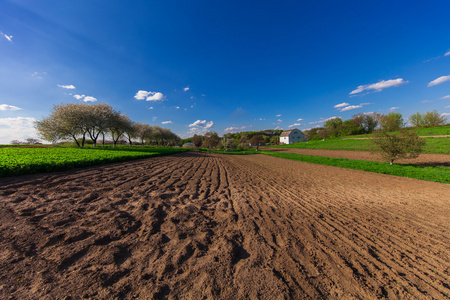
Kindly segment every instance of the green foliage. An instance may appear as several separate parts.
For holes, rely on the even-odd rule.
[[[379,123],[381,128],[385,131],[389,132],[398,130],[404,126],[404,122],[403,118],[401,114],[396,112],[391,112],[388,114],[379,116]]]
[[[303,155],[288,153],[283,153],[267,151],[264,151],[264,154],[276,157],[311,163],[338,167],[372,172],[377,173],[399,176],[445,183],[450,183],[450,167],[430,166],[425,167],[420,165],[406,164],[398,164],[391,166],[385,163],[357,160],[353,160],[341,158],[334,158],[314,156]]]
[[[402,130],[398,133],[394,133],[380,132],[374,135],[374,136],[371,140],[373,146],[371,150],[379,152],[382,158],[390,162],[391,166],[396,159],[403,158],[409,159],[418,157],[422,151],[422,149],[426,142],[422,139],[413,131]]]
[[[161,155],[165,155],[185,151],[187,149],[177,148],[121,147],[114,148],[110,147],[90,149],[68,148],[36,148],[14,147],[4,147],[0,149],[0,157],[3,157],[0,161],[0,177],[59,171],[67,170],[72,168],[85,167],[108,163],[124,161]]]

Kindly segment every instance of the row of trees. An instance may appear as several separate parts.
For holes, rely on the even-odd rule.
[[[343,136],[372,133],[376,128],[388,132],[396,131],[404,127],[406,123],[403,118],[402,114],[395,112],[391,112],[388,114],[383,114],[377,113],[365,114],[363,113],[352,116],[352,118],[344,121],[340,118],[334,118],[326,121],[323,128],[314,128],[308,131],[309,139],[313,140],[338,137]],[[446,124],[447,119],[436,111],[428,111],[424,114],[417,112],[409,117],[410,122],[414,127],[429,126],[438,126]]]
[[[115,147],[120,138],[126,138],[132,146],[132,139],[139,139],[142,144],[170,145],[179,141],[179,137],[167,129],[143,123],[135,123],[126,116],[107,104],[99,103],[89,105],[89,104],[68,103],[54,106],[49,116],[40,121],[36,121],[36,128],[39,134],[42,139],[53,143],[70,139],[74,140],[78,147],[83,148],[87,137],[91,139],[94,147],[97,145],[97,140],[101,136],[103,145],[105,141],[105,137],[110,137]]]

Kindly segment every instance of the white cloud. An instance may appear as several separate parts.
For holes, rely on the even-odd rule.
[[[174,107],[177,109],[180,109],[180,107],[178,106]]]
[[[174,122],[170,121],[165,121],[161,122],[161,124],[171,124]]]
[[[335,108],[339,108],[344,107],[350,105],[349,103],[344,102],[339,104],[338,104],[333,107]]]
[[[164,96],[162,93],[158,92],[153,92],[149,91],[139,90],[134,97],[134,98],[138,100],[155,101],[160,101],[164,100]]]
[[[0,129],[1,133],[0,138],[0,144],[9,144],[13,140],[19,140],[23,141],[27,138],[37,138],[37,133],[34,126],[36,119],[28,117],[16,117],[12,118],[0,118]]]
[[[98,100],[94,97],[90,96],[86,96],[83,100],[85,102],[94,102]]]
[[[23,109],[15,106],[5,104],[1,104],[0,107],[0,111],[13,110],[21,110]]]
[[[229,127],[225,129],[224,128],[224,132],[233,132],[231,133],[237,132],[241,130],[243,130],[247,128],[247,126],[243,126],[239,127]]]
[[[2,33],[4,32],[0,32],[0,35],[7,39],[9,42],[13,42],[12,41],[13,36],[11,35],[7,36],[9,35]]]
[[[445,100],[443,99],[450,99],[450,95],[446,95],[448,96],[445,96],[439,99]]]
[[[301,126],[305,124],[298,123],[294,123],[294,124],[287,126],[290,128],[298,126]]]
[[[276,117],[281,117],[282,115],[281,114],[277,114]]]
[[[428,87],[434,86],[442,83],[448,81],[450,81],[450,75],[446,75],[448,76],[442,76],[428,83]]]
[[[258,120],[262,121],[267,119],[263,118],[259,118]]]
[[[205,120],[198,120],[188,126],[191,127],[197,127],[206,128],[206,129],[210,128],[214,125],[213,121],[208,122]]]
[[[296,122],[302,121],[304,119],[300,118],[296,120],[298,121]]]
[[[94,97],[90,96],[81,95],[76,94],[76,95],[72,96],[78,100],[81,100],[85,102],[94,102],[98,100]]]
[[[283,122],[283,120],[279,119],[276,121],[279,123]]]
[[[397,87],[402,85],[408,83],[408,81],[404,81],[402,77],[397,79],[386,80],[382,80],[376,83],[365,85],[361,85],[351,92],[350,91],[350,95],[352,95],[360,93],[364,91],[374,90],[378,92],[381,91],[386,88],[393,87]]]
[[[446,56],[450,56],[450,49],[443,55]]]
[[[206,97],[206,95],[205,94],[201,94],[202,97]]]
[[[74,85],[59,85],[58,83],[58,87],[60,87],[66,89],[76,89]]]
[[[308,124],[316,124],[323,123],[329,120],[337,118],[339,118],[334,116],[329,118],[323,119],[321,117],[321,120],[313,122],[309,122]]]
[[[150,110],[154,109],[154,107],[149,107]]]
[[[443,107],[447,109],[450,108],[450,105],[448,106]]]
[[[392,107],[388,110],[395,110],[399,109],[399,107]]]
[[[189,90],[190,89],[189,86],[185,87],[184,90],[185,92]]]
[[[443,113],[439,116],[450,116],[450,113]]]
[[[360,105],[351,105],[340,109],[339,111],[342,112],[355,109],[361,108],[364,106]]]

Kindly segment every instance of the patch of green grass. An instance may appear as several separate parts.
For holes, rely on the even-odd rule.
[[[282,158],[311,163],[338,167],[372,172],[377,173],[399,176],[444,183],[450,183],[450,167],[434,166],[427,166],[425,167],[420,165],[406,164],[395,164],[391,166],[387,163],[376,162],[357,160],[353,160],[341,158],[334,158],[286,153],[273,152],[269,151],[264,151],[263,154],[281,158]]]
[[[275,147],[279,148],[306,149],[313,149],[336,150],[364,151],[370,151],[370,147],[371,141],[367,139],[368,140],[352,139],[344,139],[339,138],[335,139],[326,139],[325,141],[319,140],[299,143],[286,145],[280,145]],[[422,151],[425,153],[431,153],[450,154],[450,137],[437,137],[433,138],[431,137],[426,139],[426,144]]]
[[[130,160],[170,154],[185,151],[187,149],[177,148],[162,148],[136,147],[122,146],[117,148],[109,147],[101,148],[103,147],[85,149],[73,148],[0,148],[0,177],[60,171],[81,167],[86,167],[108,163],[117,162],[121,162]]]
[[[445,135],[450,135],[450,126],[436,126],[438,127],[418,128],[406,128],[407,130],[411,130],[416,132],[419,136],[424,136]],[[362,134],[358,135],[352,135],[344,137],[344,138],[348,139],[357,138],[366,138],[371,137],[374,135],[372,134]],[[391,132],[389,133],[393,133],[395,132]]]

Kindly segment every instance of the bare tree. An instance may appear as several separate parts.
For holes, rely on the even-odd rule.
[[[425,145],[425,141],[418,136],[414,131],[407,131],[403,129],[398,133],[393,133],[391,134],[386,131],[376,133],[372,141],[372,151],[380,153],[381,157],[386,160],[390,162],[390,165],[393,165],[395,159],[405,158],[409,159],[418,157],[422,151],[423,146]]]

